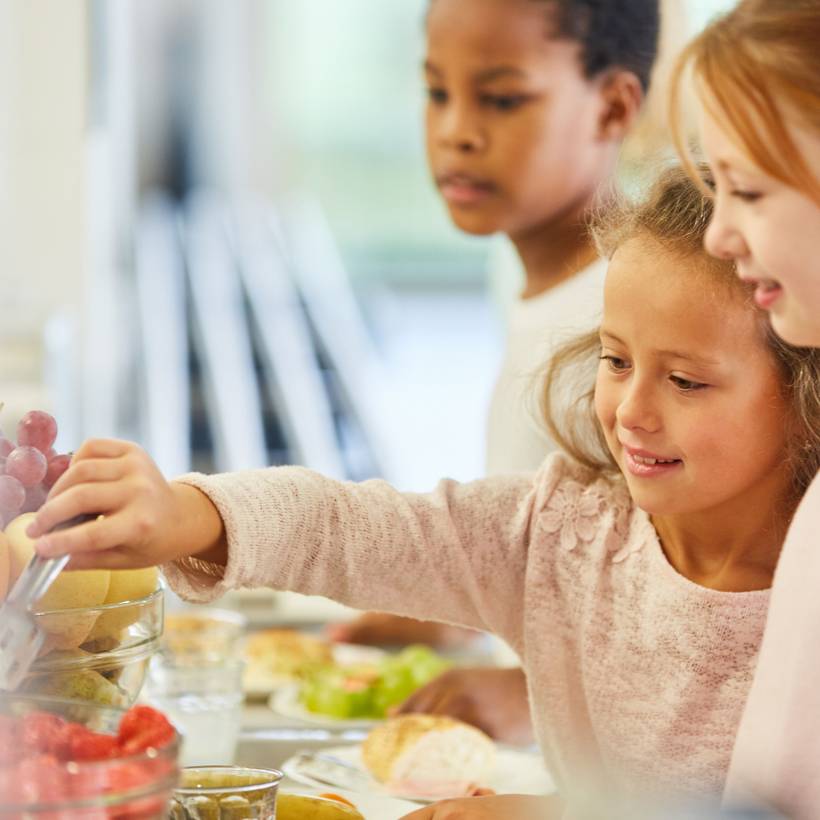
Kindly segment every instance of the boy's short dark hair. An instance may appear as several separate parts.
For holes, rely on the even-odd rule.
[[[577,41],[581,44],[584,75],[591,78],[606,70],[619,68],[634,72],[646,93],[648,88],[651,70],[657,53],[660,21],[659,0],[532,0],[551,6],[551,22],[556,36]]]

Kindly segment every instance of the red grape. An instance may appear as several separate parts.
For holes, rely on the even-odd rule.
[[[8,456],[11,451],[15,449],[15,444],[7,438],[0,436],[0,457],[4,457]]]
[[[69,466],[71,459],[70,454],[61,454],[55,456],[49,460],[46,474],[43,480],[44,485],[50,489]]]
[[[23,513],[34,512],[38,511],[44,504],[48,493],[47,489],[42,484],[38,484],[32,487],[26,488],[25,493],[25,499],[20,511]]]
[[[25,489],[18,479],[7,475],[2,475],[0,478],[0,511],[15,514],[19,511],[25,501],[26,495]]]
[[[57,437],[57,423],[53,416],[43,411],[34,410],[27,413],[20,421],[17,428],[17,439],[18,445],[25,445],[34,447],[44,454],[50,449]]]
[[[25,487],[32,487],[42,481],[47,471],[47,460],[41,451],[32,446],[25,445],[16,447],[6,458],[6,475],[14,477]]]

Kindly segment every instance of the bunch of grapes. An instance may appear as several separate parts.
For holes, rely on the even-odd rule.
[[[25,414],[18,424],[15,443],[0,431],[0,529],[21,513],[36,511],[43,504],[50,489],[67,468],[70,461],[70,455],[57,453],[53,448],[57,435],[57,422],[49,413],[34,410]]]

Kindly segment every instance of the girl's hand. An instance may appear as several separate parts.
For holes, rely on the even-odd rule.
[[[561,817],[561,804],[557,797],[543,797],[524,795],[495,795],[491,796],[471,797],[447,800],[432,804],[404,816],[401,820],[496,820],[501,817],[507,820],[547,820]]]
[[[156,565],[214,548],[223,535],[221,518],[207,497],[194,488],[166,481],[155,464],[141,448],[127,441],[98,439],[86,441],[74,454],[68,469],[55,484],[26,533],[36,541],[35,550],[46,558],[70,553],[69,569],[105,568],[112,569],[136,568]],[[54,526],[82,514],[98,515],[95,520],[60,531],[50,532]]]
[[[496,740],[517,745],[526,745],[534,742],[524,671],[519,668],[457,667],[446,671],[419,689],[395,709],[393,714],[423,713],[445,715],[456,718],[477,727]]]

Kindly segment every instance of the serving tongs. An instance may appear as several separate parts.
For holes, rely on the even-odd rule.
[[[46,635],[35,620],[33,607],[54,582],[69,560],[69,555],[48,559],[35,554],[22,572],[0,608],[0,688],[11,692],[18,687],[25,677],[43,645]],[[66,529],[96,518],[92,515],[81,515],[61,523],[54,527],[52,531]]]

